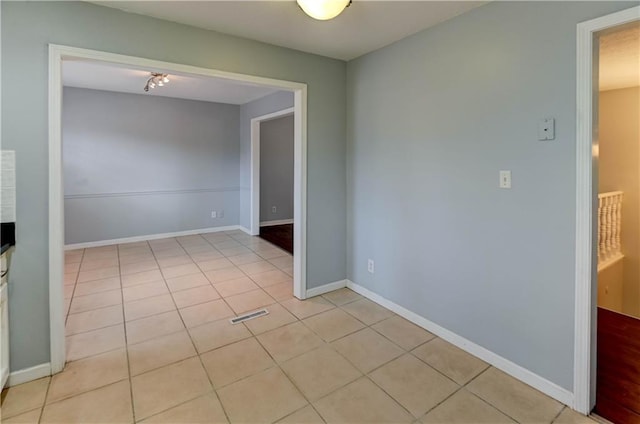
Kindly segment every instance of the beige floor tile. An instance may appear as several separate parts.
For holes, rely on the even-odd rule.
[[[214,241],[213,243],[215,248],[220,250],[221,249],[235,248],[242,247],[242,245],[231,237],[227,237],[226,239],[222,239]]]
[[[572,410],[568,407],[565,407],[563,411],[559,415],[553,422],[553,424],[597,424],[597,421],[594,420],[577,412]]]
[[[234,279],[241,278],[246,276],[240,269],[234,266],[235,267],[227,267],[215,270],[205,272],[206,276],[211,283],[215,284]]]
[[[82,296],[99,293],[107,291],[115,290],[119,290],[121,288],[119,276],[111,278],[78,284],[76,286],[74,296]]]
[[[1,400],[1,406],[2,418],[8,418],[40,407],[44,404],[50,378],[44,378],[11,387],[2,391]]]
[[[102,387],[122,380],[129,379],[126,349],[119,349],[80,360],[67,363],[63,372],[57,374],[52,377],[51,384],[48,393],[46,402],[50,403],[70,397]]]
[[[300,319],[306,318],[328,310],[334,308],[334,305],[323,298],[319,296],[300,301],[300,299],[294,298],[281,302],[281,304],[297,317]]]
[[[155,256],[150,251],[142,253],[134,254],[129,254],[121,255],[119,261],[120,265],[126,265],[141,262],[146,262],[155,260]]]
[[[230,267],[234,267],[233,263],[227,259],[223,257],[216,257],[216,258],[204,260],[196,260],[198,267],[204,272],[217,270]]]
[[[148,260],[126,264],[122,264],[120,268],[121,268],[121,274],[124,275],[131,274],[158,269],[158,265],[155,259],[151,259],[153,260]]]
[[[185,328],[179,313],[175,310],[171,311],[132,321],[126,323],[127,337],[127,342],[130,344],[138,343],[182,330]]]
[[[263,260],[259,257],[260,261],[244,264],[237,265],[245,274],[250,275],[262,273],[272,271],[277,271],[277,268],[268,262]]]
[[[286,255],[288,256],[285,256],[269,259],[269,262],[275,266],[280,269],[289,268],[293,267],[293,257],[290,255]]]
[[[310,317],[303,320],[304,324],[321,337],[324,341],[330,342],[340,338],[364,328],[362,323],[340,309],[333,309]]]
[[[247,292],[253,290],[260,289],[250,278],[246,277],[241,277],[243,278],[234,279],[215,284],[213,285],[218,293],[223,297],[227,297],[238,294]]]
[[[307,352],[323,345],[323,341],[300,322],[296,322],[270,331],[257,336],[260,342],[277,362],[282,362]]]
[[[64,277],[64,284],[67,285],[74,285],[76,282],[78,274],[77,272],[65,272]]]
[[[166,281],[167,285],[171,291],[171,292],[175,292],[201,286],[210,285],[210,283],[203,273],[199,272],[198,273],[172,278],[168,278]]]
[[[434,335],[403,318],[399,316],[393,316],[372,326],[372,328],[380,333],[401,347],[406,350],[410,350],[436,337]]]
[[[245,423],[272,422],[284,417],[302,407],[307,403],[304,398],[277,366],[218,390],[221,402],[227,412],[232,423]],[[252,402],[247,402],[250,398]]]
[[[119,267],[116,266],[94,270],[86,271],[80,271],[78,275],[78,282],[86,282],[95,280],[99,280],[119,276],[120,272]]]
[[[247,254],[251,254],[252,252],[251,250],[246,247],[240,245],[239,247],[218,248],[216,244],[216,247],[224,256],[228,258],[233,256],[237,256]]]
[[[358,332],[345,337],[332,343],[333,347],[355,365],[362,372],[367,373],[380,366],[403,354],[403,350],[376,332],[368,328],[366,328]]]
[[[196,252],[190,252],[191,259],[195,262],[198,263],[213,261],[217,259],[224,259],[224,255],[211,246],[208,250],[195,253]],[[230,261],[227,262],[232,265]]]
[[[360,300],[343,305],[342,308],[344,310],[366,324],[371,325],[382,320],[390,317],[394,315],[391,311],[367,299],[362,299]]]
[[[234,311],[238,314],[245,312],[252,311],[276,303],[276,301],[261,289],[257,289],[244,293],[227,297],[224,299]]]
[[[129,302],[156,296],[169,293],[167,286],[163,280],[159,280],[161,281],[152,282],[124,288],[122,289],[124,302]]]
[[[46,405],[42,415],[42,423],[129,423],[133,422],[133,415],[131,405],[131,397],[129,385],[129,381],[125,380],[111,385],[88,392],[57,402]]]
[[[122,283],[122,287],[128,287],[136,285],[162,280],[163,277],[159,269],[154,270],[141,272],[139,273],[124,275],[121,277]]]
[[[79,249],[75,250],[65,251],[65,264],[70,263],[79,263],[81,262],[84,251],[84,249]]]
[[[231,324],[227,319],[209,323],[193,328],[189,329],[190,334],[198,352],[202,353],[233,343],[246,338],[251,337],[251,334],[242,323],[236,324]]]
[[[406,354],[373,371],[369,376],[373,381],[417,418],[421,416],[458,390],[459,386],[410,354]]]
[[[280,424],[324,424],[324,421],[311,405],[309,405],[289,415],[276,423]]]
[[[201,286],[179,291],[172,293],[173,298],[178,308],[182,308],[199,304],[218,299],[221,298],[219,294],[208,282],[206,286]]]
[[[2,424],[38,424],[40,418],[41,412],[41,408],[33,410],[8,418],[2,417]]]
[[[197,274],[201,272],[197,265],[191,264],[180,265],[176,266],[163,268],[161,271],[165,279],[168,279],[188,275],[193,274]]]
[[[192,358],[136,376],[132,378],[132,386],[134,406],[137,419],[142,419],[166,410],[172,407],[210,392],[212,388],[206,373],[201,364],[199,358]]]
[[[564,408],[561,404],[538,391],[496,369],[491,367],[467,385],[467,389],[519,422],[550,422]]]
[[[67,361],[73,361],[102,353],[124,347],[125,343],[124,326],[121,324],[114,326],[73,335],[66,337]]]
[[[267,248],[262,248],[258,250],[257,249],[256,253],[263,258],[269,260],[280,257],[286,256],[289,254],[288,253],[284,251],[279,249]]]
[[[254,253],[246,253],[232,256],[228,255],[228,259],[237,266],[253,263],[263,262],[263,258],[262,258]],[[271,269],[265,269],[266,271]]]
[[[170,294],[165,294],[148,298],[125,303],[124,308],[126,321],[130,321],[177,309]]]
[[[266,292],[277,301],[282,301],[287,300],[293,298],[293,284],[292,280],[285,282],[263,287]]]
[[[100,269],[114,267],[119,267],[119,261],[117,257],[113,258],[101,259],[87,260],[83,260],[81,264],[79,269],[82,271],[87,271]]]
[[[179,310],[185,324],[189,328],[204,324],[205,323],[214,321],[233,316],[233,312],[222,299],[183,308]]]
[[[178,245],[178,247],[175,247],[163,249],[154,249],[153,251],[156,258],[157,259],[168,258],[168,257],[185,255],[185,250]]]
[[[66,336],[111,326],[124,322],[123,312],[121,304],[112,306],[74,314],[68,316],[65,328],[65,332]]]
[[[246,321],[244,323],[254,335],[257,335],[276,328],[281,327],[287,324],[297,321],[297,318],[280,305],[278,304],[274,304],[267,307],[268,315]]]
[[[122,294],[121,290],[113,290],[84,296],[74,296],[71,304],[70,313],[77,313],[95,309],[110,306],[122,304]]]
[[[514,421],[497,410],[484,401],[462,388],[456,393],[425,415],[421,420],[425,424],[440,424],[444,423],[459,424],[487,424],[516,423]]]
[[[281,367],[286,374],[310,401],[314,401],[322,397],[359,378],[362,374],[345,359],[329,346],[326,345],[306,353],[281,364]]]
[[[489,365],[483,361],[445,341],[441,339],[437,338],[419,347],[412,351],[414,355],[461,385],[465,384],[486,369]]]
[[[213,384],[216,389],[262,371],[275,365],[268,353],[262,348],[255,338],[249,338],[206,353],[201,356],[204,366],[208,373]]]
[[[323,297],[335,305],[339,306],[359,300],[363,299],[363,297],[357,293],[347,288],[342,288],[325,294],[321,296]]]
[[[137,375],[167,365],[189,358],[196,355],[196,351],[189,335],[186,330],[152,339],[141,343],[130,345],[128,347],[130,370],[132,376]]]
[[[265,272],[252,274],[249,277],[253,280],[261,287],[265,287],[281,283],[288,282],[292,281],[290,276],[283,272],[279,270],[274,270]]]
[[[115,250],[107,251],[109,250],[95,251],[92,249],[86,249],[83,257],[83,261],[90,261],[102,259],[109,259],[118,257],[117,250]]]
[[[73,296],[75,288],[75,285],[71,284],[73,285],[64,285],[63,289],[64,291],[64,298],[67,299],[71,299]]]
[[[358,380],[344,387],[314,403],[315,408],[328,423],[409,423],[413,422],[413,417],[396,402],[366,377]]]
[[[166,411],[143,420],[142,423],[157,424],[207,424],[228,423],[227,419],[220,403],[217,397],[214,393],[210,393],[172,408]]]
[[[166,257],[168,258],[161,258],[157,260],[158,263],[161,268],[165,268],[175,266],[188,264],[192,264],[193,262],[192,258],[186,254],[185,255]]]

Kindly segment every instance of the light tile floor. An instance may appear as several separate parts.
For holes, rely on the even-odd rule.
[[[292,256],[263,240],[234,231],[72,251],[66,253],[67,349],[69,361],[63,373],[7,389],[2,394],[1,419],[3,423],[121,423],[207,423],[228,422],[261,423],[355,423],[359,422],[398,423],[578,423],[592,421],[346,288],[301,302],[292,296]],[[270,311],[267,316],[231,326],[227,318],[263,307]]]

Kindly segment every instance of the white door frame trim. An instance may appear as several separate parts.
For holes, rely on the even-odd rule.
[[[597,32],[640,19],[640,5],[578,24],[577,29],[577,84],[576,103],[577,107],[576,126],[576,247],[575,270],[575,326],[574,373],[574,409],[583,414],[588,414],[596,401],[590,385],[596,376],[592,373],[595,362],[596,286],[595,282],[597,277],[595,253],[594,226],[595,215],[593,211],[597,197],[597,186],[593,180],[594,162],[598,161],[598,141],[593,127],[595,114],[593,96],[597,86],[597,72],[594,73],[594,59],[597,55],[594,37]]]
[[[48,136],[49,142],[49,300],[51,373],[55,374],[64,368],[66,358],[65,345],[63,279],[64,275],[64,203],[62,157],[62,60],[71,58],[102,61],[141,67],[151,70],[164,71],[170,73],[185,73],[243,82],[293,92],[294,96],[296,159],[294,174],[294,218],[297,224],[293,245],[297,247],[294,258],[294,296],[304,299],[306,295],[306,248],[307,128],[307,84],[229,72],[187,65],[68,46],[49,44],[48,112],[49,130]]]
[[[293,107],[256,117],[251,119],[251,213],[251,235],[259,235],[260,229],[260,124],[266,121],[290,115],[294,115],[295,121],[295,112]],[[298,160],[299,145],[298,147],[294,140],[294,162]],[[294,257],[296,256],[295,243],[294,244]],[[294,210],[297,208],[294,200]],[[294,236],[297,230],[294,228]],[[294,169],[297,167],[294,163]],[[294,220],[294,226],[295,228],[295,218]]]

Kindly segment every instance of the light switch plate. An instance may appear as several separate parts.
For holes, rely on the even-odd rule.
[[[510,189],[511,187],[511,171],[507,170],[503,170],[499,172],[499,187],[505,189]]]

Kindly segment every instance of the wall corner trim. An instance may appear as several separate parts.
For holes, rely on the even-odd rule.
[[[347,279],[347,287],[374,302],[390,310],[448,342],[469,353],[483,360],[493,366],[568,406],[572,407],[574,398],[573,393],[511,361],[444,328],[421,316]]]
[[[7,383],[9,387],[25,383],[41,378],[49,376],[52,374],[51,369],[51,363],[45,363],[20,370],[11,372],[8,378]]]
[[[347,287],[348,280],[340,280],[334,282],[328,283],[318,287],[311,288],[306,290],[306,298],[308,298],[320,295],[343,288]]]
[[[243,226],[238,226],[238,228],[241,232],[242,231],[248,235],[252,236],[251,230],[250,230]]]

